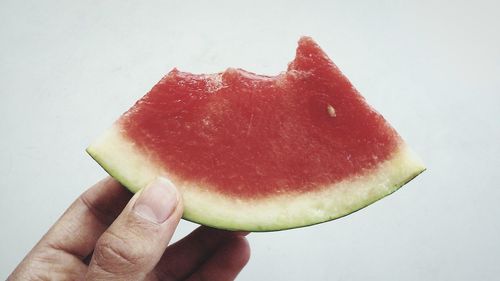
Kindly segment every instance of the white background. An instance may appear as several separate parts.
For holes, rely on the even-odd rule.
[[[200,1],[196,4],[188,1],[35,1],[1,0],[0,8],[0,279],[4,278],[73,200],[85,189],[106,174],[84,151],[85,147],[173,67],[197,73],[222,71],[230,65],[265,74],[278,74],[293,57],[299,35],[310,35],[315,39],[365,96],[396,128],[426,162],[428,170],[398,192],[355,214],[326,224],[284,232],[251,234],[252,259],[238,280],[494,280],[500,276],[500,186],[499,182],[500,154],[500,22],[498,1],[226,1]],[[195,224],[182,222],[176,240],[193,229]]]

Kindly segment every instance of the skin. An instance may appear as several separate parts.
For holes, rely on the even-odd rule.
[[[168,246],[171,238],[183,213],[182,201],[174,186],[165,181],[157,181],[155,188],[148,186],[145,190],[132,195],[115,180],[108,178],[96,184],[81,195],[43,237],[11,274],[7,280],[166,280],[170,281],[185,280],[191,281],[212,280],[222,281],[233,280],[249,260],[250,250],[244,233],[223,231],[201,226],[180,241]]]

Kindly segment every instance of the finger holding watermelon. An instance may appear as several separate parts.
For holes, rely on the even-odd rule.
[[[205,227],[200,227],[183,239],[172,245],[168,245],[183,212],[183,204],[176,188],[167,180],[159,178],[148,185],[145,189],[133,196],[115,180],[108,178],[95,185],[79,197],[32,250],[10,276],[8,280],[222,280],[234,280],[249,258],[249,247],[243,233],[222,231]]]

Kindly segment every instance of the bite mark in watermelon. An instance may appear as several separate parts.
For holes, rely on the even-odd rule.
[[[289,65],[287,71],[275,76],[265,76],[231,68],[221,73],[206,75],[199,75],[173,70],[160,81],[107,131],[87,149],[88,153],[111,175],[133,192],[137,192],[158,176],[168,177],[180,190],[184,200],[184,218],[204,225],[231,230],[266,231],[288,229],[320,223],[344,216],[368,205],[393,192],[426,169],[424,165],[383,117],[370,107],[349,81],[311,38],[303,37],[299,42],[295,58]]]

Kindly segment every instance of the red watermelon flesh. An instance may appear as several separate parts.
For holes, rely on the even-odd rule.
[[[287,71],[275,76],[265,76],[231,68],[221,73],[207,75],[186,73],[174,69],[117,121],[114,126],[88,149],[89,153],[112,175],[133,191],[137,191],[157,176],[167,176],[180,188],[184,198],[185,218],[199,223],[226,229],[258,231],[285,229],[314,224],[340,217],[365,206],[391,193],[425,169],[420,161],[383,117],[370,107],[349,81],[311,38],[303,37],[299,42],[295,59],[289,65]]]

